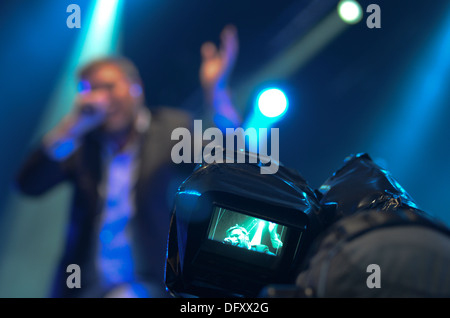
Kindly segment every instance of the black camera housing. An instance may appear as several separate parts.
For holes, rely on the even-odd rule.
[[[366,284],[360,284],[360,273],[342,275],[342,262],[331,264],[332,256],[342,247],[367,233],[388,227],[419,226],[449,234],[448,227],[419,209],[413,199],[389,173],[374,163],[366,153],[348,156],[343,164],[317,191],[313,191],[298,173],[281,165],[276,174],[260,174],[261,164],[218,164],[200,165],[178,189],[171,221],[166,264],[166,286],[173,295],[184,297],[315,297],[326,296],[324,286],[332,285],[335,295],[361,295],[367,292]],[[263,241],[263,231],[268,227],[271,241],[274,230],[283,247],[270,250],[258,248],[267,243]],[[393,281],[387,291],[410,296],[410,290],[405,290],[403,284],[397,284]],[[387,255],[370,253],[365,255],[371,260],[382,261]],[[240,238],[254,237],[246,248],[236,243]],[[411,269],[404,272],[398,280],[404,281]],[[432,288],[426,290],[425,295],[437,292]],[[427,278],[428,271],[417,274]]]
[[[318,200],[314,192],[297,172],[281,166],[276,174],[260,174],[260,165],[247,163],[215,163],[199,165],[192,174],[178,189],[172,214],[168,244],[166,268],[166,286],[173,295],[181,297],[256,297],[264,287],[270,284],[293,284],[301,262],[312,239],[321,231],[323,218]],[[243,220],[258,228],[261,233],[269,224],[277,229],[282,240],[282,246],[272,252],[266,253],[226,244],[222,241],[224,229],[234,224],[235,220]],[[220,228],[220,235],[215,233]],[[258,238],[263,239],[260,232]]]

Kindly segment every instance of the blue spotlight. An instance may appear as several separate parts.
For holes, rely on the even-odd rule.
[[[243,125],[245,129],[252,128],[256,129],[258,141],[253,140],[249,145],[249,149],[254,149],[251,147],[262,147],[260,146],[268,141],[260,138],[264,138],[263,136],[259,136],[259,129],[268,129],[270,130],[274,123],[284,116],[287,111],[289,104],[286,94],[281,90],[274,87],[262,89],[255,100],[255,103],[251,113]]]
[[[341,19],[345,22],[349,24],[355,24],[361,21],[363,14],[362,8],[358,2],[353,0],[343,0],[339,2],[338,7],[338,13]]]
[[[123,12],[124,0],[97,0],[90,2],[89,10],[86,16],[86,24],[82,25],[80,33],[74,48],[69,57],[54,92],[42,117],[42,121],[37,129],[36,136],[40,136],[51,128],[69,111],[72,106],[73,100],[77,92],[75,78],[76,70],[82,65],[91,61],[96,58],[117,54],[120,50],[121,13]],[[81,83],[78,87],[78,91],[81,91],[90,89],[86,83]]]
[[[251,114],[248,118],[244,125],[245,128],[249,128],[251,127],[256,129],[261,128],[269,128],[277,121],[284,116],[287,111],[289,106],[289,102],[287,97],[285,93],[280,89],[275,87],[270,87],[261,90],[257,96],[254,103],[254,107]]]
[[[260,112],[265,116],[271,118],[277,118],[282,116],[286,111],[288,107],[288,100],[285,94],[280,89],[274,88],[268,88],[260,92],[257,98],[257,104]]]
[[[448,90],[448,79],[450,75],[450,6],[447,6],[447,14],[427,44],[419,57],[409,66],[410,70],[406,74],[403,85],[398,88],[399,94],[390,102],[397,107],[389,116],[383,115],[383,121],[384,135],[380,135],[374,144],[374,148],[370,153],[381,155],[389,161],[390,170],[395,172],[397,179],[408,178],[412,176],[411,171],[418,167],[420,161],[426,160],[426,153],[434,150],[425,147],[435,141],[433,139],[439,129],[437,124],[449,103],[446,99]],[[386,117],[390,118],[392,122],[386,122]],[[386,158],[388,154],[392,154],[392,158]],[[447,140],[442,140],[442,144],[446,144]]]

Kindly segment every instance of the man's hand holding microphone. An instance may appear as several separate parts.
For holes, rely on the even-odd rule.
[[[76,97],[74,106],[70,113],[63,118],[59,124],[46,135],[44,137],[43,142],[45,150],[53,159],[62,160],[66,158],[78,147],[80,139],[87,133],[102,125],[108,115],[110,108],[110,104],[107,93],[103,90],[94,91],[85,91],[79,93]]]

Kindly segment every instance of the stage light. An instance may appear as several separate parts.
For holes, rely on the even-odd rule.
[[[266,128],[270,129],[271,126],[285,115],[289,106],[289,102],[287,96],[281,89],[275,87],[271,87],[260,90],[255,100],[253,109],[243,126],[246,129],[251,127],[257,129],[262,128]]]
[[[80,66],[100,57],[117,54],[120,51],[119,46],[119,39],[121,24],[121,16],[124,0],[98,0],[90,3],[86,17],[86,23],[81,27],[79,36],[62,72],[59,80],[57,81],[55,89],[49,101],[49,105],[45,109],[45,113],[35,135],[40,136],[58,123],[64,115],[70,111],[76,93],[83,89],[87,89],[86,83],[76,83],[74,75]]]
[[[94,4],[94,6],[87,31],[81,43],[80,52],[77,52],[79,64],[85,63],[95,58],[111,54],[116,53],[118,41],[120,23],[119,15],[123,2],[120,0],[97,0]]]
[[[261,243],[262,237],[262,233],[264,228],[266,224],[266,222],[262,220],[260,221],[259,221],[257,229],[254,235],[250,244],[253,245],[260,245]]]
[[[351,0],[344,0],[339,2],[338,7],[338,13],[341,19],[345,22],[349,24],[355,24],[361,21],[363,13],[360,5],[357,1]]]
[[[117,7],[118,9],[119,0],[97,0],[95,12],[95,16],[94,16],[92,21],[95,21],[96,26],[104,28],[110,26],[114,23]]]
[[[244,129],[253,128],[257,130],[257,138],[254,138],[248,142],[249,149],[254,149],[259,148],[260,152],[262,144],[267,144],[267,136],[261,135],[259,134],[260,129],[271,129],[273,125],[285,115],[289,106],[289,102],[285,93],[281,90],[272,86],[271,88],[267,88],[260,91],[255,100],[253,109],[247,119],[243,124]]]
[[[347,23],[345,23],[339,15],[337,10],[332,10],[328,14],[309,26],[308,30],[304,30],[305,26],[298,25],[299,29],[306,32],[300,32],[302,36],[296,37],[297,32],[291,31],[291,27],[281,31],[276,37],[280,44],[280,48],[284,48],[269,61],[252,74],[241,84],[236,87],[234,95],[236,100],[236,106],[242,108],[247,105],[248,97],[252,95],[255,88],[263,82],[283,81],[287,79],[291,76],[295,76],[299,70],[324,49],[346,30],[351,26]],[[306,19],[308,20],[310,15],[315,15],[316,10],[320,11],[321,1],[316,1],[311,3],[310,9],[300,12],[292,22],[295,24]],[[286,35],[291,33],[290,37]]]
[[[43,135],[51,129],[71,110],[75,96],[79,90],[90,89],[84,82],[77,87],[75,76],[77,70],[81,65],[99,57],[120,53],[119,40],[122,8],[124,4],[124,0],[100,0],[89,2],[89,6],[82,6],[81,9],[87,11],[80,30],[75,32],[79,34],[72,50],[67,57],[53,91],[45,108],[42,109],[42,115],[34,133],[25,147],[35,146],[39,142]],[[14,211],[16,216],[31,215],[30,211],[50,211],[65,210],[68,203],[71,199],[72,191],[68,184],[58,186],[49,194],[39,200],[28,200],[22,196],[14,193],[8,197],[2,207],[4,211]],[[12,228],[24,226],[26,227],[38,219],[20,219],[11,218]],[[12,236],[8,236],[11,246],[6,248],[16,250],[21,247],[14,246],[24,240]],[[68,142],[58,155],[63,156],[74,146]],[[56,233],[59,233],[59,221],[66,222],[62,220],[52,220]],[[7,277],[0,271],[0,280]],[[11,233],[23,233],[19,231],[11,231]],[[106,233],[104,239],[109,238]],[[54,42],[57,43],[57,37]]]
[[[450,73],[450,4],[445,15],[427,39],[421,46],[420,53],[409,65],[402,82],[398,83],[395,92],[387,102],[395,106],[389,115],[383,114],[383,120],[382,130],[377,130],[377,137],[369,153],[381,156],[389,163],[390,168],[403,185],[407,183],[413,175],[411,171],[422,169],[421,165],[427,158],[428,153],[436,150],[429,146],[437,142],[446,144],[447,139],[437,132],[444,127],[439,125],[448,105],[448,80]],[[390,121],[385,120],[389,117]]]
[[[264,116],[271,118],[276,118],[282,116],[286,112],[288,105],[288,100],[285,94],[280,89],[274,88],[264,89],[258,96],[257,99],[257,104],[260,111]]]

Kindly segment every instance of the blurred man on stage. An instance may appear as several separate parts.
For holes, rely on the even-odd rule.
[[[167,190],[171,181],[190,172],[192,167],[176,165],[171,161],[171,132],[178,127],[192,128],[193,120],[189,114],[179,109],[161,108],[150,111],[145,105],[142,82],[136,67],[128,59],[111,57],[94,61],[79,70],[79,91],[72,111],[52,130],[44,137],[41,146],[30,155],[19,173],[18,186],[27,195],[41,195],[62,181],[69,181],[75,186],[71,213],[68,225],[65,249],[54,280],[51,297],[167,297],[163,279],[170,207],[167,198]],[[239,117],[232,106],[226,85],[238,51],[236,30],[230,25],[222,31],[220,48],[209,42],[204,44],[201,49],[203,59],[199,76],[210,108],[205,114],[213,115],[218,122],[227,123],[230,127],[239,125]],[[71,264],[78,264],[81,270],[81,288],[68,289],[66,267]]]

